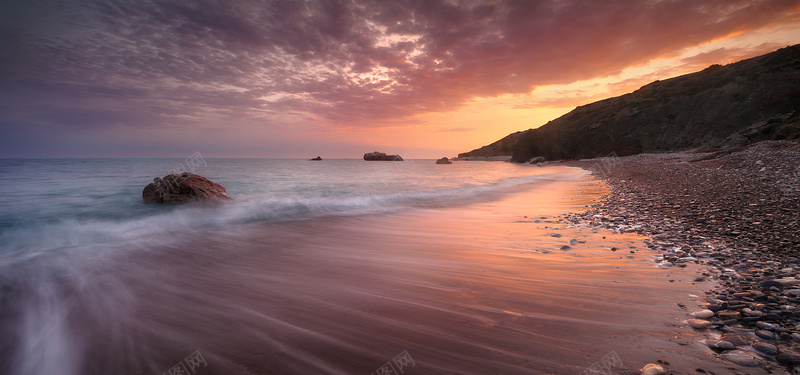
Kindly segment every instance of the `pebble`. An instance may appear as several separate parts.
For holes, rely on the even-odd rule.
[[[710,326],[711,324],[712,323],[706,320],[696,319],[690,319],[686,321],[692,328],[699,329],[704,329]]]
[[[726,333],[721,336],[720,339],[731,343],[735,346],[738,347],[742,346],[746,346],[750,344],[744,337],[739,334],[735,333]]]
[[[722,340],[705,340],[705,345],[709,347],[709,348],[721,350],[730,350],[735,349],[735,347],[731,342]]]
[[[781,287],[784,285],[779,282],[775,280],[768,280],[761,283],[761,287],[765,288],[776,287]]]
[[[741,366],[750,367],[755,367],[759,366],[759,361],[754,357],[750,354],[741,350],[734,350],[721,354],[722,358],[730,362]]]
[[[790,352],[782,352],[776,356],[776,360],[780,363],[785,364],[789,364],[793,365],[800,364],[800,355]]]
[[[727,310],[729,311],[719,311],[717,314],[720,319],[725,320],[737,320],[742,318],[741,314],[737,311],[731,311]]]
[[[760,338],[770,340],[775,340],[775,335],[773,332],[765,330],[755,330],[755,335]]]
[[[558,238],[562,237],[562,234],[556,233],[550,234],[551,237],[555,237]]]
[[[753,317],[760,318],[764,316],[764,313],[761,311],[756,310],[754,311],[746,312],[746,315],[750,316],[748,317]]]
[[[754,344],[753,343],[753,348],[758,351],[765,354],[770,355],[775,355],[779,352],[776,346],[772,344],[764,342],[758,342]]]
[[[642,375],[667,375],[668,371],[662,366],[658,364],[650,363],[646,365],[641,369]]]
[[[562,247],[559,249],[564,251],[572,249],[572,247],[568,245],[565,245],[561,246]]]
[[[800,285],[800,280],[797,279],[793,277],[786,277],[784,278],[772,280],[774,281],[781,284],[776,286],[780,287],[784,287],[791,286]]]
[[[775,321],[777,321],[781,319],[780,315],[773,313],[768,313],[770,314],[766,314],[762,317],[766,320]]]
[[[777,329],[779,327],[775,324],[770,323],[766,322],[760,321],[756,323],[757,327],[763,330],[768,330],[773,331]]]
[[[706,309],[702,310],[698,310],[691,313],[690,315],[696,318],[703,319],[708,319],[714,316],[715,315],[713,311]]]

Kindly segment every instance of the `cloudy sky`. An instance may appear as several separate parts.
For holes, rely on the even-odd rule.
[[[360,157],[364,152],[378,150],[421,158],[449,156],[485,145],[515,131],[537,127],[582,104],[631,91],[649,82],[699,70],[716,63],[726,64],[800,42],[800,0],[621,0],[617,1],[527,0],[372,1],[144,0],[4,0],[0,4],[0,157],[186,157],[198,151],[205,157]]]

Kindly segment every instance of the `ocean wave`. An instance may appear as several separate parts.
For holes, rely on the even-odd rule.
[[[0,258],[21,256],[30,257],[56,249],[85,247],[91,245],[154,241],[162,242],[174,238],[184,238],[200,232],[222,229],[228,226],[264,222],[315,219],[327,217],[364,215],[388,213],[411,208],[441,208],[494,200],[516,190],[539,182],[567,177],[564,173],[505,178],[490,184],[467,184],[460,187],[384,194],[377,193],[330,196],[321,193],[307,192],[287,197],[252,196],[213,206],[174,206],[167,208],[153,206],[152,212],[144,216],[140,215],[135,218],[65,218],[17,224],[0,232]]]

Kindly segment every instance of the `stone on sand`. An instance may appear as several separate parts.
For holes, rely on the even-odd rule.
[[[742,318],[741,313],[737,311],[729,311],[725,310],[727,311],[720,311],[717,313],[719,318],[723,320],[738,320]]]
[[[740,350],[734,350],[721,354],[722,358],[730,362],[741,366],[750,367],[755,367],[759,366],[759,361],[752,355],[744,351]]]
[[[764,342],[758,342],[754,344],[753,343],[753,348],[758,351],[765,354],[770,355],[775,355],[779,352],[778,351],[776,346],[772,344]]]
[[[703,319],[708,319],[714,316],[714,312],[711,312],[713,311],[706,309],[702,309],[704,310],[698,310],[691,313],[690,315],[696,318]]]
[[[765,330],[756,330],[755,333],[756,336],[762,339],[771,340],[775,340],[775,335],[773,332]]]
[[[650,363],[642,367],[641,371],[643,375],[664,375],[668,374],[668,371],[662,366],[658,364]]]
[[[699,329],[704,329],[710,326],[711,324],[710,322],[706,320],[696,319],[690,319],[686,321],[692,328]]]
[[[705,340],[705,343],[709,348],[721,350],[730,350],[735,349],[735,346],[730,342],[722,340]]]

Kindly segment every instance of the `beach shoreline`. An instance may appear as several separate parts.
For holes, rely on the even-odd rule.
[[[600,158],[558,163],[587,169],[609,186],[609,194],[587,211],[570,216],[569,221],[620,232],[631,232],[650,237],[649,247],[661,254],[661,268],[699,264],[702,270],[695,280],[699,283],[714,282],[705,289],[705,300],[695,306],[687,306],[686,319],[693,310],[710,309],[715,314],[709,319],[710,327],[698,330],[710,340],[723,339],[734,344],[735,350],[712,350],[720,359],[756,367],[736,367],[744,371],[760,367],[770,372],[782,368],[792,372],[800,362],[798,323],[800,319],[800,279],[796,279],[800,270],[800,232],[796,215],[800,210],[800,143],[784,141],[766,141],[731,151],[715,153],[672,153]],[[710,341],[709,346],[717,345],[717,341]]]
[[[435,201],[386,214],[348,215],[268,222],[259,221],[188,233],[169,241],[104,244],[38,256],[3,273],[4,296],[3,346],[3,372],[26,374],[55,372],[67,374],[154,374],[192,365],[197,374],[374,373],[387,364],[404,366],[405,374],[445,373],[458,374],[580,374],[600,367],[615,373],[633,373],[647,363],[678,357],[672,369],[715,368],[697,342],[697,332],[680,331],[680,308],[673,303],[691,304],[700,290],[692,280],[693,266],[666,271],[654,269],[653,253],[642,245],[643,236],[633,233],[615,234],[566,221],[566,212],[581,212],[606,193],[604,186],[576,168],[559,168],[545,178],[469,204],[444,205]],[[112,245],[113,251],[90,251]]]
[[[704,302],[703,290],[717,280],[695,281],[702,265],[689,260],[661,270],[654,261],[660,249],[647,249],[649,238],[629,228],[621,231],[615,216],[601,215],[594,226],[592,211],[615,196],[612,186],[571,165],[544,167],[498,164],[514,176],[539,176],[466,199],[420,199],[400,209],[383,212],[299,216],[290,220],[253,220],[209,227],[175,226],[163,237],[153,236],[149,241],[105,242],[45,252],[15,265],[7,264],[2,276],[4,308],[0,328],[6,346],[0,347],[0,372],[31,374],[57,372],[65,374],[154,374],[189,366],[198,374],[373,373],[388,365],[401,366],[404,374],[444,373],[563,374],[635,374],[647,363],[661,363],[675,373],[691,373],[699,368],[709,373],[726,374],[733,365],[722,360],[700,342],[707,331],[695,331],[686,324],[686,308]],[[742,369],[750,374],[787,373],[783,368]],[[186,206],[175,210],[176,219],[197,212]],[[463,164],[465,175],[479,168]]]

